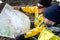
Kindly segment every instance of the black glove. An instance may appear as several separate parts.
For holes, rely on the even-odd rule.
[[[20,8],[19,7],[19,11],[24,12],[22,13],[26,13]]]
[[[18,36],[17,35],[16,40],[25,40],[24,35],[24,34]]]
[[[36,38],[32,37],[28,38],[24,38],[24,35],[26,34],[23,34],[18,36],[17,35],[16,40],[38,40]]]
[[[32,20],[30,27],[31,29],[35,28],[34,23]]]

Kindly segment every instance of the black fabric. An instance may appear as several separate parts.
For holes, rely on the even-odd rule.
[[[45,7],[49,7],[51,4],[52,0],[39,0],[38,3],[43,5]]]
[[[35,28],[34,21],[32,21],[30,25],[31,30],[32,29]]]
[[[1,12],[4,7],[6,3],[1,3],[0,6],[0,14]]]
[[[60,23],[60,6],[56,5],[53,5],[49,7],[43,12],[43,16],[51,21],[58,23]]]
[[[23,35],[19,35],[14,39],[19,40],[37,40],[35,37],[25,38],[24,37],[25,34],[21,34]]]
[[[19,7],[19,11],[24,12],[22,13],[26,13],[20,8]]]
[[[16,40],[25,40],[24,35],[23,33],[22,35],[18,35],[16,38]]]
[[[56,35],[60,36],[60,24],[58,24],[54,26],[52,25],[47,25],[47,27],[46,28],[50,30]]]

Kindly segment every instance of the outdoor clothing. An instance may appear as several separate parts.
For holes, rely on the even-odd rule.
[[[60,40],[60,36],[59,38],[60,34],[60,24],[53,26],[48,26],[44,28],[41,32],[39,38],[38,36],[38,40]]]
[[[60,6],[59,6],[55,4],[55,5],[52,6],[47,8],[44,12],[43,15],[44,13],[44,17],[52,21],[57,23],[58,21],[60,24]],[[47,10],[48,10],[48,11],[47,12]]]
[[[26,12],[27,14],[27,12],[30,13],[34,13],[35,15],[35,17],[34,24],[36,28],[32,28],[34,29],[28,31],[25,36],[26,38],[34,36],[40,33],[43,28],[42,26],[45,26],[43,22],[43,16],[42,12],[39,16],[37,6],[28,6],[26,7],[21,7],[22,11]],[[29,10],[29,11],[28,12],[28,10]]]
[[[45,10],[43,14],[45,18],[49,19],[51,21],[56,23],[52,25],[53,24],[48,24],[41,32],[40,36],[39,36],[38,40],[60,40],[60,36],[59,38],[60,34],[60,19],[59,21],[60,17],[60,6],[58,5],[53,5],[51,6]]]
[[[53,0],[40,0],[37,2],[45,7],[49,7],[51,5],[51,1]]]

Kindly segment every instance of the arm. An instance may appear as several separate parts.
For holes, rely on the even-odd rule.
[[[29,31],[25,34],[25,38],[27,38],[32,37],[36,35],[43,30],[43,29],[45,25],[43,24],[42,23],[41,27],[37,27]]]
[[[35,13],[35,9],[37,9],[37,7],[35,6],[27,6],[25,7],[21,7],[21,10],[27,13],[31,13],[31,14]]]

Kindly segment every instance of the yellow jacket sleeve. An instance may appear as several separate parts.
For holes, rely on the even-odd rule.
[[[38,36],[38,40],[60,40],[60,37],[59,37],[53,33],[52,32],[52,31],[45,28],[41,31],[39,38]]]
[[[35,19],[34,22],[35,27],[39,27],[39,26],[43,21],[43,14],[38,15]]]
[[[39,14],[37,21],[40,21],[37,23],[38,27],[34,28],[35,29],[30,30],[26,33],[25,38],[32,37],[36,35],[42,31],[45,25],[43,23],[42,25],[43,19],[43,14],[41,14],[40,16]],[[36,23],[36,20],[35,21]],[[40,25],[41,26],[39,26],[39,25]]]
[[[25,35],[25,38],[31,37],[36,35],[42,31],[45,25],[43,24],[39,27],[39,25],[42,23],[43,20],[42,14],[40,16],[38,15],[38,9],[37,9],[37,6],[26,6],[26,7],[21,7],[22,10],[25,12],[27,12],[27,13],[35,13],[35,21],[34,21],[34,24],[35,24],[36,28],[33,29],[28,31]],[[37,22],[37,21],[39,21]],[[37,26],[36,25],[37,24]],[[37,27],[38,26],[38,27]]]
[[[37,6],[28,6],[24,7],[21,7],[22,10],[27,13],[36,13]]]
[[[45,25],[43,24],[42,23],[41,27],[37,27],[31,30],[30,30],[26,33],[25,38],[32,37],[36,35],[42,31]]]

